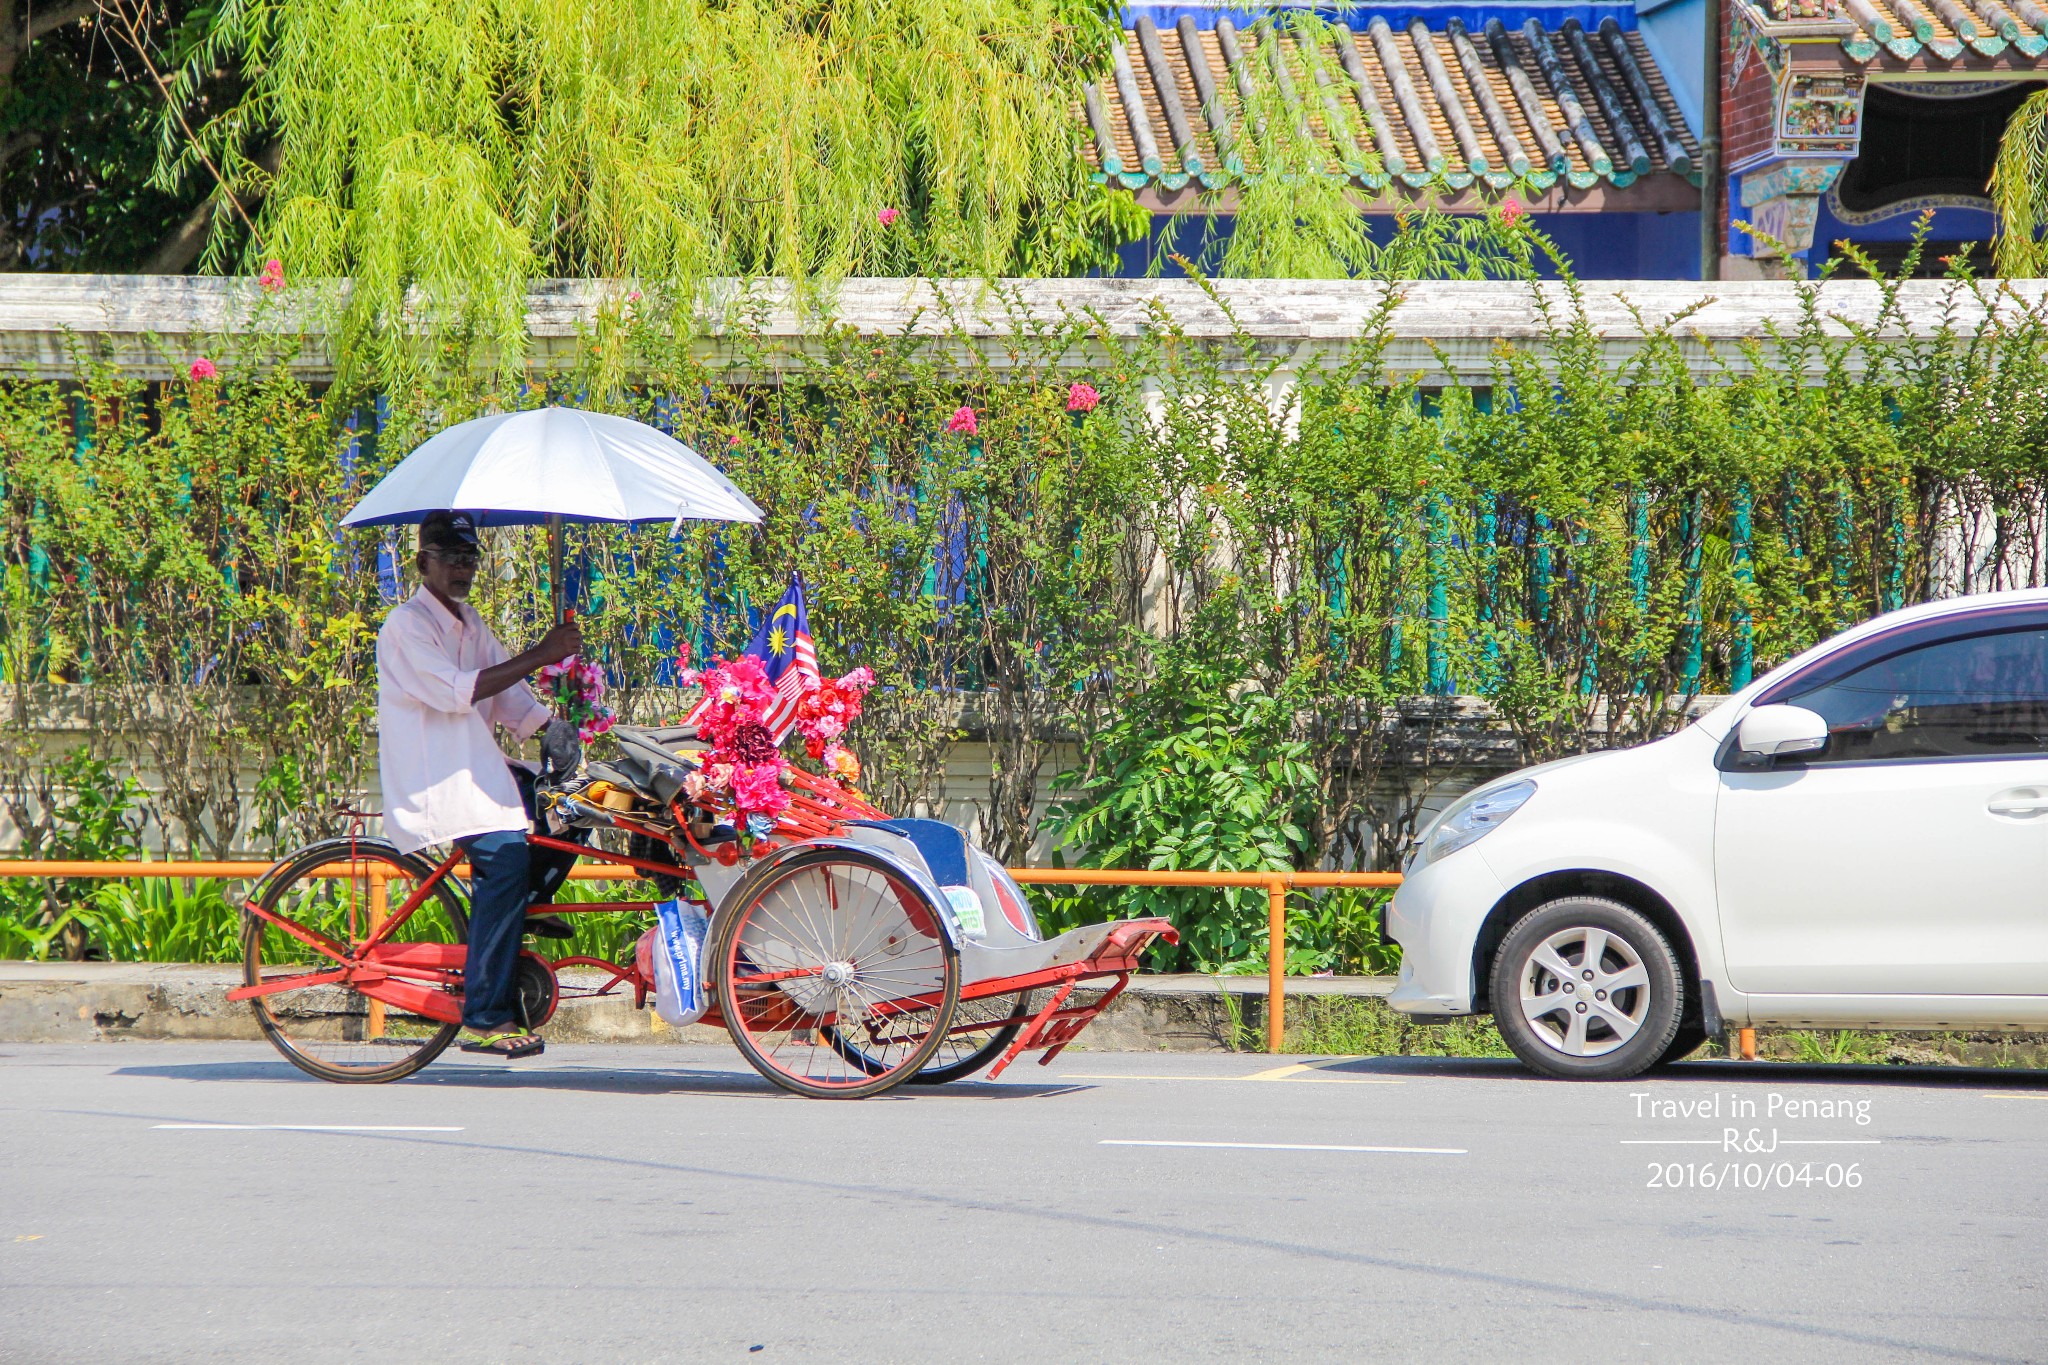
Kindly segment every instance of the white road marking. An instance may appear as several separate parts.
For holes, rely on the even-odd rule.
[[[1216,1076],[1212,1075],[1181,1075],[1134,1073],[1061,1073],[1061,1079],[1078,1080],[1197,1081],[1208,1082],[1286,1081],[1323,1083],[1389,1085],[1406,1084],[1403,1079],[1384,1077],[1310,1075],[1301,1074],[1322,1069],[1308,1064],[1295,1064],[1247,1075]]]
[[[1424,1147],[1202,1141],[1114,1139],[1100,1140],[1098,1145],[1144,1147],[1309,1151],[1449,1155],[1468,1155],[1468,1149]]]
[[[457,1126],[388,1125],[256,1124],[187,1123],[158,1123],[151,1128],[161,1130],[242,1131],[371,1132],[460,1132],[465,1130]]]
[[[1692,1139],[1634,1140],[1624,1139],[1619,1141],[1621,1145],[1719,1145],[1723,1139]]]
[[[2048,1100],[2048,1093],[1996,1093],[1988,1092],[1980,1096],[1985,1098],[2000,1099],[2029,1100]]]

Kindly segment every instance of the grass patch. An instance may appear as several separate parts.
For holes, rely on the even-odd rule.
[[[1512,1055],[1489,1017],[1461,1018],[1442,1023],[1422,1024],[1394,1010],[1377,997],[1299,996],[1288,1002],[1288,1025],[1283,1049],[1290,1053],[1468,1058],[1504,1058]]]
[[[2037,1035],[1955,1032],[1911,1033],[1853,1030],[1827,1031],[1759,1031],[1758,1053],[1761,1060],[1814,1064],[1848,1064],[1910,1066],[1961,1066],[2024,1069],[2048,1069],[2048,1049]],[[1718,1048],[1707,1055],[1724,1055]]]
[[[1287,1001],[1283,1053],[1315,1055],[1504,1058],[1512,1055],[1488,1017],[1458,1019],[1440,1024],[1421,1024],[1390,1008],[1379,997],[1328,995],[1293,995]],[[1261,1052],[1265,1051],[1265,1013],[1263,997],[1221,994],[1227,1043],[1234,1051]]]

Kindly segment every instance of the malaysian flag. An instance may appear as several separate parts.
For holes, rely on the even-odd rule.
[[[776,697],[762,719],[778,744],[793,726],[798,703],[805,690],[820,679],[813,640],[809,632],[805,591],[801,574],[796,574],[778,604],[763,622],[743,653],[761,660],[768,681],[775,687]],[[701,702],[685,719],[685,724],[695,724],[706,702]]]

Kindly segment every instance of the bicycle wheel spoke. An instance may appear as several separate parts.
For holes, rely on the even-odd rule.
[[[801,1094],[851,1096],[877,1093],[908,1077],[939,1048],[958,988],[958,966],[949,944],[921,930],[937,910],[871,855],[820,851],[779,870],[745,902],[730,908],[720,939],[722,973],[734,1005],[727,1022],[747,1059],[772,1080]],[[750,988],[749,975],[792,973]]]
[[[437,1055],[455,1035],[455,1025],[419,1014],[415,1008],[372,1000],[343,979],[261,995],[250,1002],[267,1037],[293,1065],[329,1080],[386,1080],[409,1074]],[[403,904],[422,874],[386,844],[361,840],[315,845],[291,857],[260,893],[264,910],[344,944],[359,944],[369,936],[372,872],[385,883],[388,905]],[[345,964],[314,949],[275,922],[251,914],[244,928],[244,980],[249,985],[335,971]],[[398,926],[389,943],[463,943],[467,932],[461,903],[444,883]],[[390,977],[393,987],[434,990],[445,978],[427,970]],[[350,863],[349,871],[337,879],[317,876],[318,870],[333,863]]]

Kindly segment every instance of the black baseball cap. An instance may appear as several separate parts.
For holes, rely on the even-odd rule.
[[[420,524],[419,545],[422,550],[476,551],[479,545],[475,518],[471,513],[451,510],[439,510],[427,514]]]

